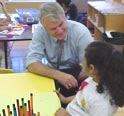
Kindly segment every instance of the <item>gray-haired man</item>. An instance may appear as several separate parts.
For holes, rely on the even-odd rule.
[[[29,48],[29,52],[26,61],[26,66],[28,70],[29,71],[37,74],[42,75],[55,79],[56,81],[57,88],[60,87],[61,91],[61,93],[65,96],[69,96],[74,95],[79,84],[78,81],[78,77],[83,77],[82,69],[80,68],[82,64],[82,62],[84,58],[84,51],[86,47],[89,43],[93,41],[93,40],[89,31],[85,26],[77,22],[66,20],[65,14],[63,8],[57,3],[52,2],[54,3],[45,3],[41,5],[40,12],[40,21],[41,25],[36,29],[33,35],[32,41]],[[61,41],[62,43],[61,57],[59,59],[59,64],[58,61],[58,56],[59,42],[57,41]],[[42,57],[46,57],[48,64],[44,65],[41,61]]]

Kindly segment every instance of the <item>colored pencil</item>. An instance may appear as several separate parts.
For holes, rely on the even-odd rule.
[[[8,116],[10,116],[10,107],[11,106],[7,105]]]
[[[4,108],[2,111],[3,112],[3,116],[6,116],[6,113]]]
[[[30,96],[30,104],[31,116],[33,116],[33,93],[31,93]]]
[[[16,102],[17,104],[18,116],[22,116],[20,114],[20,108],[19,99],[17,99]]]
[[[17,113],[16,108],[14,103],[13,106],[13,112],[14,116],[17,116]]]

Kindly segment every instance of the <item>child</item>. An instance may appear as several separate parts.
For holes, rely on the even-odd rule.
[[[66,109],[62,108],[58,109],[55,114],[57,116],[113,116],[116,111],[118,107],[120,107],[124,106],[124,55],[115,50],[110,44],[98,41],[95,41],[88,45],[88,46],[85,51],[85,59],[83,63],[83,68],[86,73],[89,77],[83,82],[82,83],[75,97],[65,97],[57,92],[59,96],[61,101],[64,103],[69,103]]]
[[[76,19],[78,12],[77,6],[73,3],[72,2],[71,0],[56,0],[63,8],[65,12],[66,17],[68,18],[66,19],[72,20],[76,20]]]

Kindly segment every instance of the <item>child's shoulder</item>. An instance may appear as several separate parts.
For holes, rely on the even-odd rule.
[[[94,81],[92,77],[89,77],[83,81],[87,83],[87,86],[84,88],[90,90],[91,91],[96,90],[97,83]]]
[[[91,92],[91,90],[92,88],[93,90],[96,85],[96,82],[93,81],[92,77],[89,77],[87,78],[82,82],[80,86],[79,91],[85,91],[86,89],[86,92],[88,88]],[[93,88],[93,86],[94,86],[94,87]],[[91,89],[90,90],[90,88],[91,88]]]

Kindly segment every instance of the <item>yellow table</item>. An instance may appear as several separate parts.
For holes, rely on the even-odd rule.
[[[30,93],[33,93],[34,108],[34,112],[41,112],[41,115],[46,116],[54,116],[55,111],[60,107],[60,103],[58,98],[55,92],[52,91],[55,90],[54,81],[53,79],[48,78],[41,76],[30,73],[15,73],[11,74],[0,74],[0,113],[3,115],[1,111],[3,110],[1,109],[5,109],[7,113],[7,105],[10,105],[12,110],[12,104],[15,104],[16,106],[16,99],[22,100],[20,99],[23,98],[25,99],[23,100],[27,103],[28,100],[30,100]]]
[[[12,95],[17,96],[22,94],[23,93],[39,92],[50,92],[54,90],[55,88],[54,84],[54,80],[52,79],[37,75],[30,73],[15,73],[11,74],[0,74],[0,95],[5,95],[9,93],[10,91]]]

